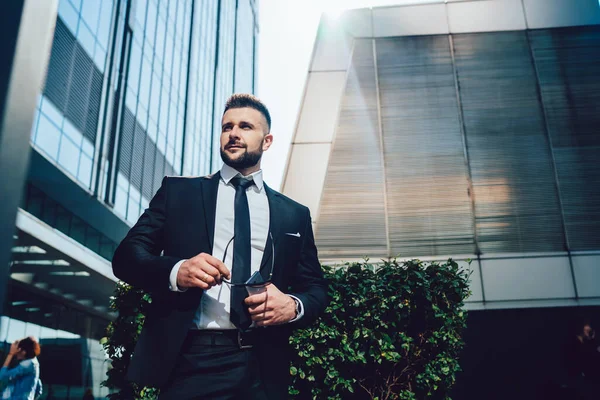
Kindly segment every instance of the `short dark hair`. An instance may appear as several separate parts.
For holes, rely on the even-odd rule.
[[[223,114],[224,115],[227,111],[231,109],[244,108],[252,108],[260,112],[265,118],[267,122],[267,131],[270,132],[271,124],[271,119],[270,114],[266,106],[260,99],[253,95],[249,94],[240,93],[238,94],[234,94],[227,100]]]
[[[38,356],[40,354],[41,350],[40,346],[36,339],[32,337],[28,337],[19,341],[18,347],[22,350],[24,350],[26,354],[26,359],[31,359]]]

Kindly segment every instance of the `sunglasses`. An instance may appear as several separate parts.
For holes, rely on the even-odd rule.
[[[225,283],[231,287],[242,287],[257,288],[265,286],[271,282],[274,268],[274,242],[273,237],[271,232],[269,232],[269,237],[271,240],[271,249],[272,253],[271,258],[271,265],[269,274],[267,279],[265,280],[260,272],[261,268],[252,274],[250,278],[246,282],[240,283],[234,283],[229,280],[223,278],[221,281]],[[229,246],[234,240],[235,234],[228,242],[225,248],[224,254],[222,260],[223,263],[225,263]]]

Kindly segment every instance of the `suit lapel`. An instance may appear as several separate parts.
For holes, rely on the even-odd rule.
[[[210,251],[212,252],[214,240],[215,223],[216,215],[216,206],[218,189],[220,177],[220,173],[218,171],[208,179],[204,179],[202,182],[202,197],[204,213],[204,218],[206,222],[207,235],[209,242]]]
[[[276,218],[281,218],[282,215],[285,215],[282,203],[278,193],[264,184],[264,186],[268,200],[269,206],[269,231],[272,236],[273,241],[269,235],[266,240],[265,249],[261,263],[260,273],[266,280],[270,273],[272,262],[274,266],[274,270],[273,273],[275,273],[277,266],[276,259],[277,261],[278,243],[278,238],[281,237],[281,224],[276,223]],[[273,254],[274,252],[275,259],[272,261]]]

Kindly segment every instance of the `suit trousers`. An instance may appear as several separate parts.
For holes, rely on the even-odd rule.
[[[167,383],[161,390],[158,400],[184,400],[188,399],[209,400],[268,400],[260,378],[260,372],[256,348],[240,349],[238,344],[232,341],[228,343],[221,341],[207,345],[205,336],[200,341],[196,335],[188,335],[183,346],[173,370]]]

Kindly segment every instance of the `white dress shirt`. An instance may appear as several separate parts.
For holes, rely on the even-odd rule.
[[[227,257],[224,261],[223,257],[227,244],[234,235],[234,212],[235,188],[230,181],[235,177],[242,176],[238,171],[228,165],[224,164],[221,170],[217,196],[215,222],[214,241],[212,255],[217,258],[222,260],[228,269],[232,270],[234,239],[227,250]],[[270,219],[268,198],[263,184],[262,169],[242,178],[254,180],[254,184],[246,190],[250,215],[251,233],[251,275],[259,270],[268,236]],[[207,289],[202,297],[200,306],[194,318],[193,324],[199,329],[233,329],[237,328],[230,322],[230,285],[223,283]],[[181,260],[171,270],[169,286],[172,291],[181,291],[177,286],[177,274],[181,264],[186,260]],[[294,321],[302,317],[303,313],[303,307],[301,301],[294,296],[290,296],[300,303],[300,311]]]

